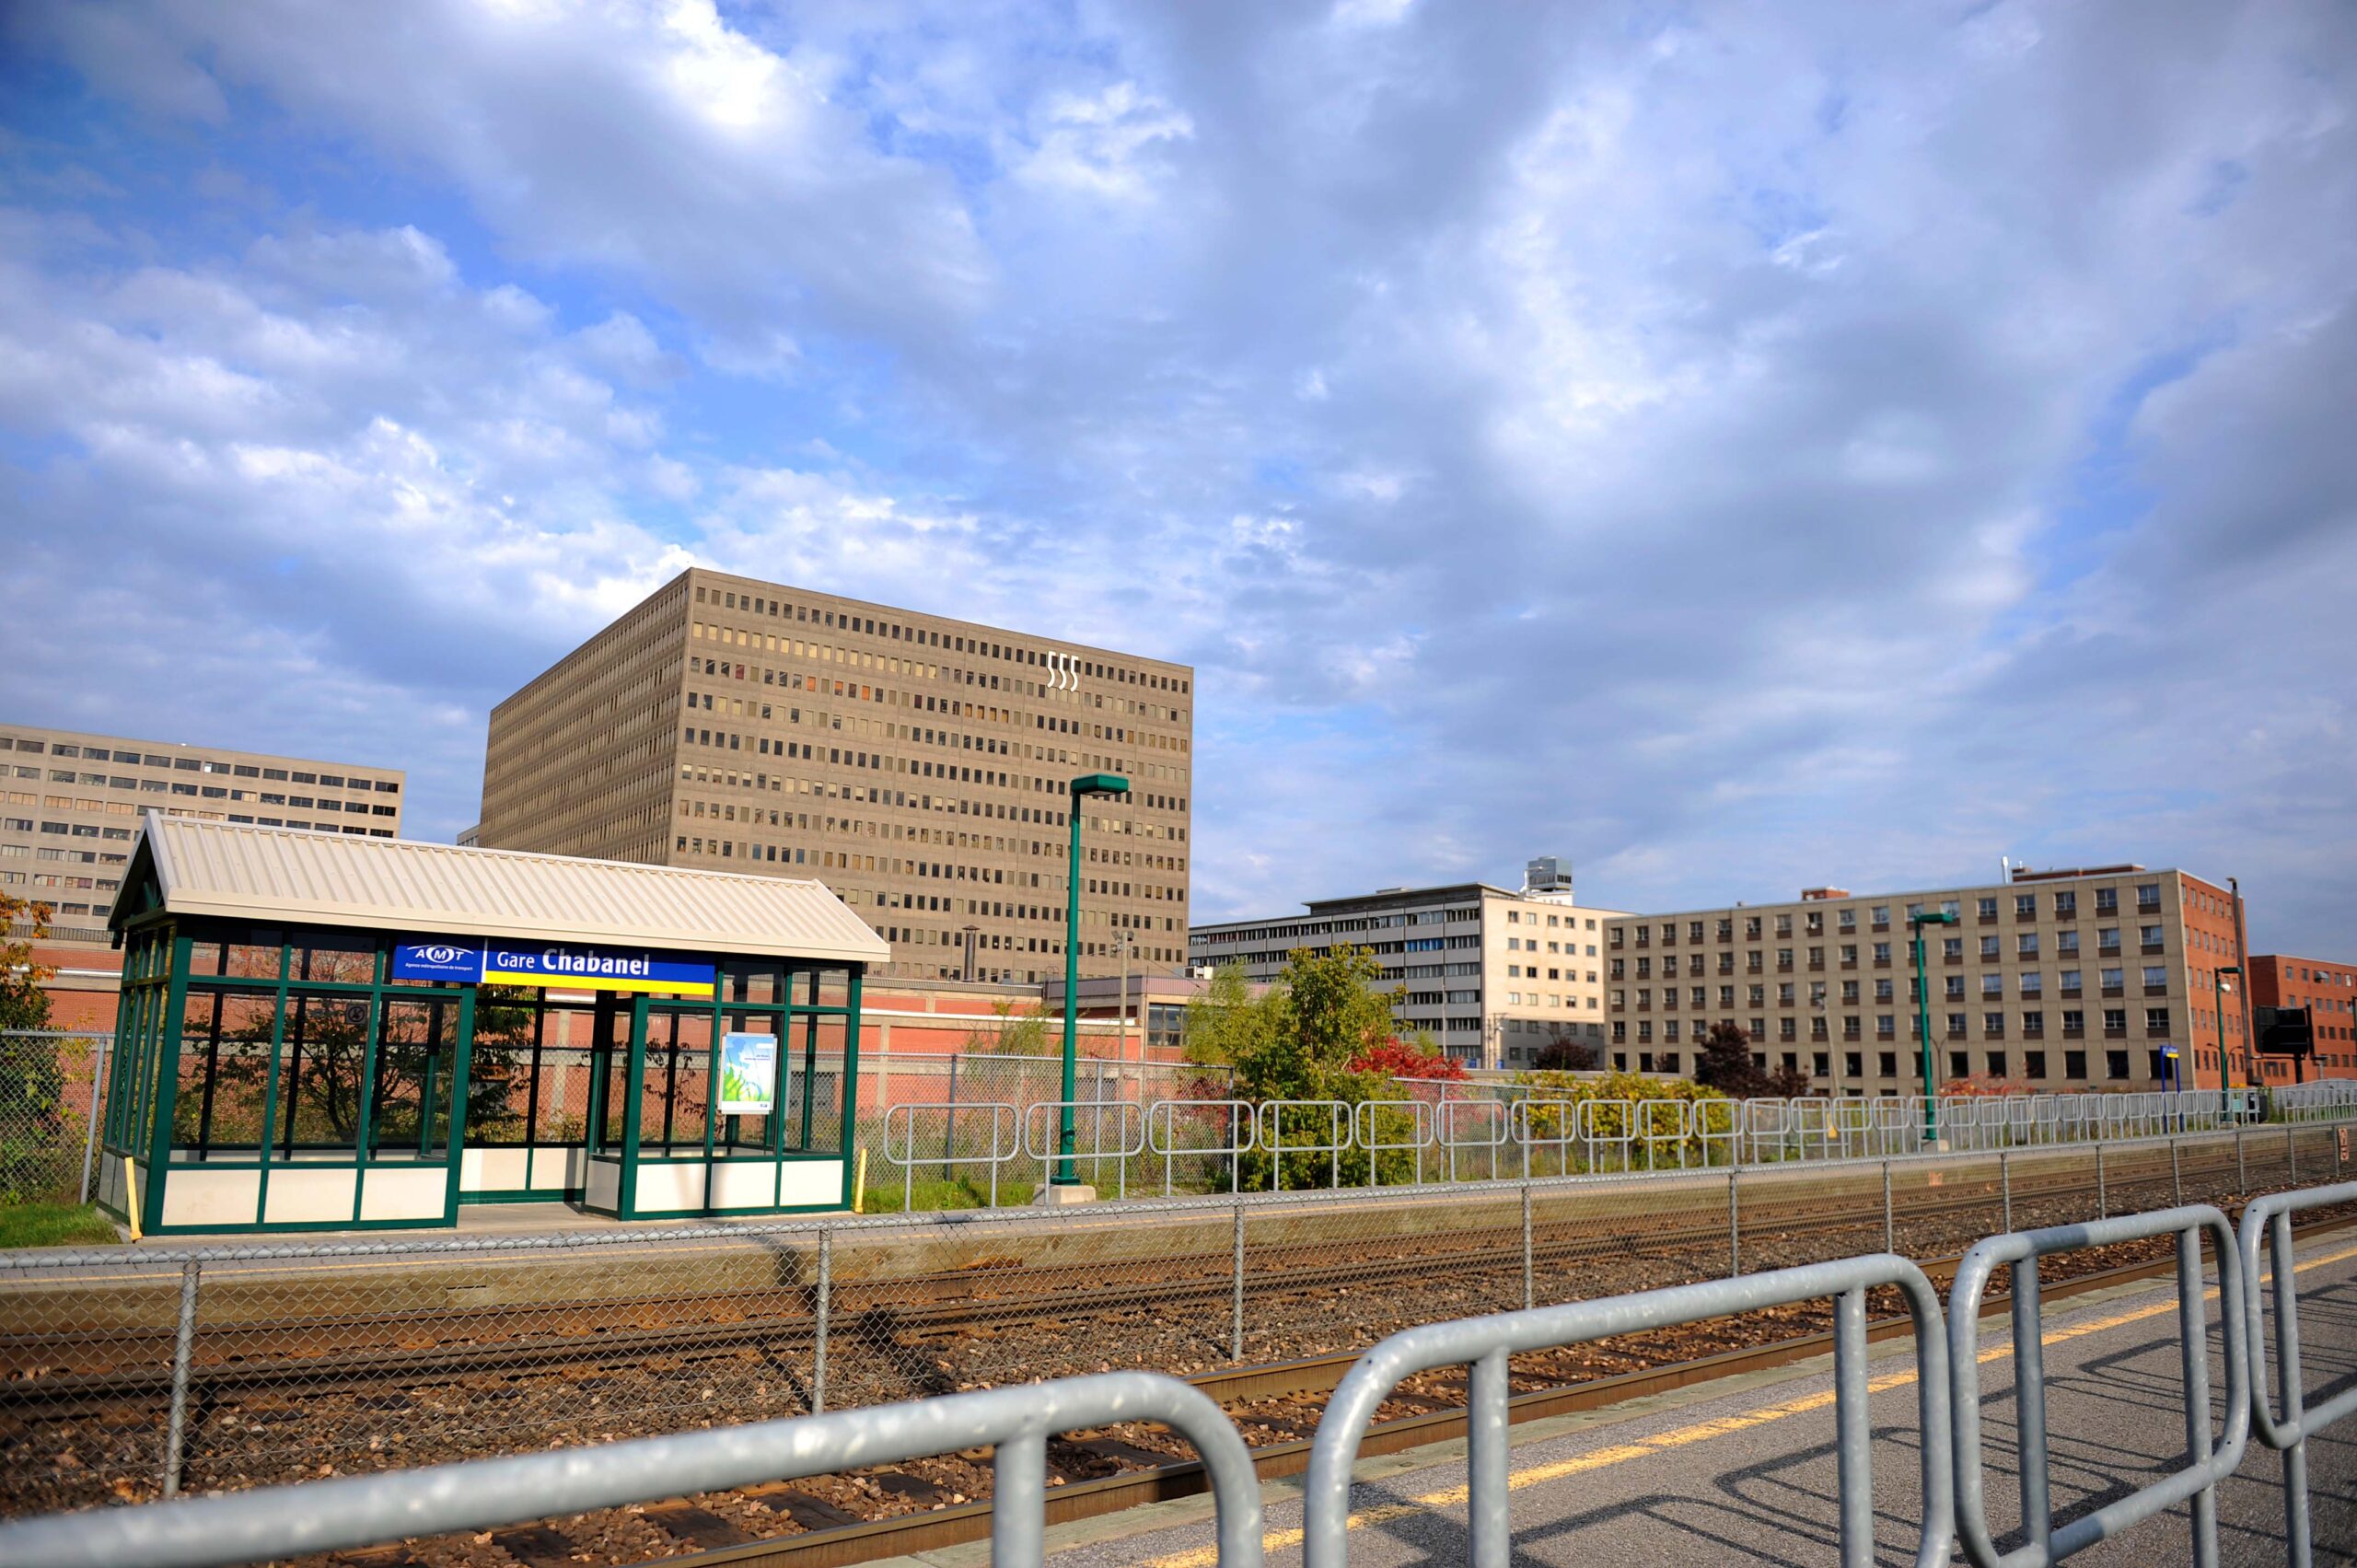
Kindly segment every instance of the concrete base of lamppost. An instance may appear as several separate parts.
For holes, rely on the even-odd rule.
[[[1059,1185],[1050,1184],[1039,1188],[1032,1202],[1037,1206],[1057,1207],[1090,1203],[1097,1202],[1097,1194],[1093,1186],[1086,1184]]]

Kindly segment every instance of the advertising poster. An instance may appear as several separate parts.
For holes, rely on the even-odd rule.
[[[778,1038],[772,1034],[727,1033],[722,1038],[718,1112],[725,1116],[771,1114],[774,1108]]]

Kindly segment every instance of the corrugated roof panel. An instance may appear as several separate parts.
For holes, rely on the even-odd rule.
[[[419,935],[580,942],[865,962],[885,962],[890,948],[843,901],[819,882],[233,824],[149,812],[144,829],[168,911],[360,926]]]

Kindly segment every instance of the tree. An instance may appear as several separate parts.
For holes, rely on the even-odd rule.
[[[1267,1040],[1283,1026],[1283,1005],[1273,991],[1255,998],[1241,966],[1233,964],[1217,967],[1204,991],[1187,1004],[1182,1025],[1182,1048],[1186,1060],[1198,1065],[1234,1068],[1241,1060],[1264,1051]]]
[[[47,1028],[50,1021],[50,999],[43,986],[56,973],[53,968],[34,962],[32,944],[49,936],[52,906],[0,893],[0,1030]]]
[[[1351,1061],[1347,1069],[1353,1074],[1430,1081],[1464,1081],[1469,1077],[1461,1063],[1435,1049],[1429,1049],[1420,1042],[1391,1037],[1364,1051]]]
[[[1597,1053],[1592,1046],[1559,1033],[1537,1052],[1534,1063],[1535,1069],[1548,1071],[1585,1071],[1595,1069],[1598,1063]]]
[[[1017,1056],[1043,1056],[1051,1054],[1047,1016],[1039,1004],[1019,1005],[1005,998],[993,1003],[995,1028],[974,1027],[967,1031],[963,1047],[968,1053]]]
[[[60,1173],[60,1152],[64,1148],[64,1070],[53,1042],[39,1040],[0,1041],[0,1203],[43,1200],[72,1182]],[[0,1029],[41,1029],[50,1023],[50,999],[42,986],[55,970],[34,961],[32,943],[49,935],[50,906],[0,894]]]
[[[1736,1098],[1805,1098],[1812,1091],[1808,1079],[1795,1068],[1786,1064],[1765,1072],[1755,1063],[1748,1033],[1729,1021],[1713,1025],[1695,1061],[1694,1081]]]

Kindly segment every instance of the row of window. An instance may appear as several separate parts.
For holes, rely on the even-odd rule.
[[[695,591],[696,602],[789,621],[873,636],[882,640],[1005,660],[1052,671],[1072,656],[1051,656],[1045,651],[931,630],[872,617],[785,603],[767,597],[699,587]],[[1191,684],[1188,679],[1075,658],[1079,674],[1186,695]]]
[[[2045,956],[2039,932],[2017,933],[2012,957],[2014,961],[2036,960]],[[2138,927],[2140,952],[2165,951],[2165,927],[2155,923]],[[2119,927],[2098,928],[2096,950],[2101,955],[2124,952]],[[1985,964],[2007,961],[1999,937],[1988,935],[1980,939],[1978,958]],[[2066,958],[2082,952],[2079,932],[2066,931],[2055,935],[2054,954]],[[1955,935],[1942,940],[1941,958],[1944,963],[1962,962],[1966,956],[1966,938]],[[1770,966],[1767,949],[1751,949],[1743,954],[1745,973],[1765,973]],[[1890,967],[1894,960],[1893,943],[1876,941],[1869,946],[1875,967]],[[1774,948],[1774,970],[1786,972],[1801,966],[1794,947]],[[1835,948],[1841,968],[1858,967],[1860,946],[1846,943]],[[1827,968],[1826,947],[1813,947],[1805,949],[1805,968],[1816,971]],[[1736,973],[1736,952],[1723,949],[1714,956],[1717,974]],[[1680,972],[1680,955],[1670,953],[1660,957],[1660,975],[1675,979]],[[1707,955],[1698,952],[1684,956],[1684,972],[1698,976],[1704,973]],[[1633,958],[1635,979],[1652,978],[1654,958],[1646,954]],[[1631,958],[1617,956],[1609,961],[1613,978],[1627,978]]]
[[[385,794],[400,794],[400,781],[239,763],[229,763],[192,756],[179,757],[64,742],[50,742],[20,736],[0,735],[0,751],[29,755],[45,754],[57,759],[131,764],[148,768],[285,782],[337,789],[370,790]],[[115,787],[130,788],[132,780],[115,779]],[[97,782],[91,774],[79,774],[81,782]],[[30,776],[19,769],[17,776]]]
[[[2143,1010],[2146,1035],[2164,1036],[2170,1032],[2170,1008],[2148,1007]],[[2129,1009],[2108,1008],[2102,1011],[2102,1029],[2107,1036],[2125,1035],[2129,1026]],[[1981,1033],[1988,1038],[2003,1038],[2007,1030],[2007,1013],[1986,1010],[1981,1016]],[[2077,1009],[2065,1009],[2058,1013],[2061,1032],[2067,1037],[2084,1033],[2084,1013]],[[2037,1037],[2046,1032],[2046,1012],[2040,1008],[2021,1013],[2021,1033]],[[1875,1038],[1895,1039],[1900,1032],[1896,1015],[1880,1014],[1874,1020]],[[1968,1033],[1968,1014],[1951,1011],[1945,1015],[1946,1035],[1956,1039]],[[1864,1038],[1864,1018],[1853,1014],[1840,1018],[1842,1039]],[[1800,1035],[1799,1020],[1786,1016],[1776,1020],[1776,1038],[1792,1040]],[[1831,1021],[1822,1015],[1809,1019],[1809,1038],[1822,1040],[1831,1037]],[[1660,1039],[1674,1043],[1681,1038],[1681,1020],[1664,1019]],[[1634,1038],[1642,1043],[1655,1040],[1653,1019],[1638,1019]],[[1753,1038],[1769,1038],[1769,1019],[1756,1016],[1749,1020]],[[1627,1021],[1615,1019],[1611,1026],[1615,1040],[1629,1039]],[[1709,1025],[1700,1018],[1693,1023],[1692,1038],[1703,1039]]]
[[[1611,1058],[1615,1071],[1629,1071],[1633,1059],[1637,1073],[1678,1075],[1684,1059],[1678,1052],[1614,1051]],[[1921,1083],[1922,1053],[1906,1052],[1907,1078],[1899,1079],[1900,1052],[1885,1051],[1875,1056],[1876,1076],[1884,1081]],[[2103,1052],[2104,1079],[2128,1081],[2135,1052],[2120,1048]],[[2061,1081],[2088,1082],[2089,1052],[2075,1050],[2061,1052]],[[2046,1051],[2026,1051],[2021,1056],[2022,1076],[2031,1080],[2049,1080],[2051,1057]],[[1971,1053],[1959,1051],[1946,1053],[1946,1076],[1953,1081],[1973,1075]],[[1983,1052],[1983,1069],[1991,1077],[2008,1078],[2012,1063],[2008,1051]],[[2166,1082],[2173,1078],[2161,1051],[2145,1052],[2145,1078]],[[1846,1080],[1864,1081],[1864,1054],[1851,1051],[1843,1061]],[[1833,1064],[1829,1052],[1817,1052],[1813,1060],[1815,1078],[1830,1081]],[[1804,1066],[1797,1052],[1783,1052],[1779,1064],[1796,1073]],[[1754,1051],[1754,1065],[1764,1071],[1770,1066],[1771,1052]],[[2215,1067],[2213,1052],[2198,1052],[2204,1069]]]
[[[1794,935],[1796,918],[1807,935],[1823,935],[1827,912],[1810,911],[1800,913],[1741,916],[1745,940],[1760,940],[1766,922],[1772,920],[1776,936]],[[1635,946],[1647,946],[1656,933],[1663,945],[1676,944],[1681,923],[1674,920],[1650,924],[1641,922],[1611,928],[1609,945],[1620,946],[1622,930],[1632,932]],[[1709,920],[1689,918],[1684,924],[1689,943],[1704,942],[1706,923],[1717,942],[1734,941],[1737,917],[1723,916]],[[2053,920],[2073,920],[2079,916],[2077,889],[2057,889],[2049,894]],[[2154,881],[2135,886],[2135,902],[2139,911],[2156,912],[2162,907],[2161,885]],[[2027,921],[2038,918],[2038,892],[2012,894],[2014,919]],[[2093,908],[2098,915],[2118,912],[2119,905],[2117,887],[2093,889]],[[1999,918],[2000,896],[1977,897],[1975,913],[1979,920],[1991,921]],[[1858,909],[1845,906],[1833,912],[1838,931],[1850,932],[1858,929]],[[1869,905],[1867,912],[1875,929],[1892,926],[1891,903]],[[1961,899],[1938,900],[1935,911],[1960,919],[1964,918]],[[1934,910],[1931,903],[1917,901],[1903,906],[1908,920]]]

